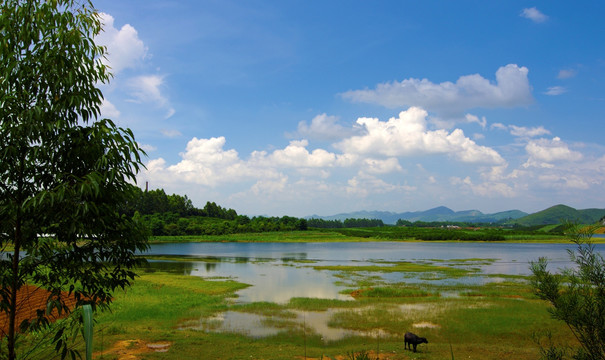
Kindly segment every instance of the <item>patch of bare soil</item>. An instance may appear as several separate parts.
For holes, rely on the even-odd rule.
[[[170,342],[161,342],[149,343],[142,340],[134,339],[136,340],[124,340],[116,342],[110,349],[93,354],[94,357],[105,356],[111,356],[116,357],[121,360],[138,360],[141,354],[153,352],[167,352],[173,344]]]
[[[46,309],[46,305],[51,295],[47,290],[30,285],[24,285],[17,293],[17,308],[16,323],[17,329],[23,320],[34,320],[37,316],[37,311],[43,311]],[[9,320],[6,312],[0,312],[0,338],[6,335],[9,330]],[[62,293],[62,297],[66,305],[72,310],[76,302],[74,297],[70,296],[66,293]],[[55,308],[52,313],[47,317],[52,321],[54,321],[65,316],[65,313],[59,314]]]

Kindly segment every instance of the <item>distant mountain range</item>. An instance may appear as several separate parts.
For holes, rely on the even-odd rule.
[[[455,211],[443,206],[438,207],[424,211],[408,212],[399,213],[383,211],[360,211],[348,213],[343,213],[330,216],[323,216],[313,215],[305,218],[315,218],[327,220],[338,220],[343,221],[348,218],[357,218],[380,219],[386,224],[395,224],[399,219],[411,221],[442,222],[499,223],[515,223],[526,226],[550,224],[557,224],[564,220],[571,221],[576,221],[582,223],[594,223],[605,217],[605,209],[593,209],[577,210],[568,206],[562,205],[557,205],[536,213],[529,214],[519,210],[511,210],[489,214],[485,214],[477,210]]]

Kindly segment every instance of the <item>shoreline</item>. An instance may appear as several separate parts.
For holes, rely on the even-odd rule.
[[[256,242],[260,243],[264,242],[287,243],[308,242],[306,243],[320,242],[401,242],[424,243],[533,243],[555,244],[571,243],[568,237],[562,236],[549,236],[544,234],[528,235],[525,237],[521,235],[511,235],[511,239],[489,241],[483,240],[420,240],[413,238],[394,239],[390,238],[366,237],[347,236],[334,232],[280,232],[248,233],[221,235],[195,235],[173,236],[160,236],[150,237],[149,244],[177,243],[218,243],[239,242],[243,243],[248,242],[252,243]],[[605,237],[598,236],[591,239],[591,243],[598,244],[605,243]]]

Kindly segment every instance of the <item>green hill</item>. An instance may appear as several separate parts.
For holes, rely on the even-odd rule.
[[[577,210],[571,207],[564,205],[557,205],[546,209],[520,218],[512,222],[520,225],[529,226],[553,224],[557,224],[565,221],[582,223],[585,224],[592,224],[598,221],[605,215],[605,209],[591,209]]]

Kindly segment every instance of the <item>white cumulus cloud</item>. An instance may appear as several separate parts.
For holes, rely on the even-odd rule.
[[[542,23],[548,20],[548,16],[539,11],[536,7],[531,7],[533,8],[525,8],[521,11],[520,16],[531,20],[537,23]]]
[[[582,189],[584,190],[590,188],[590,183],[583,178],[577,175],[573,174],[547,174],[541,175],[538,178],[545,186],[564,189],[568,188],[575,189]]]
[[[508,130],[508,127],[505,125],[501,123],[493,123],[490,128],[492,129],[505,130],[505,131]]]
[[[427,119],[427,112],[421,108],[413,107],[401,112],[397,118],[392,118],[385,122],[375,118],[358,118],[357,123],[368,131],[365,135],[353,136],[334,145],[345,153],[362,154],[377,154],[390,157],[407,156],[421,154],[448,154],[464,162],[480,162],[496,164],[504,163],[504,159],[493,149],[478,145],[472,140],[466,137],[461,129],[456,129],[450,133],[444,130],[431,131],[426,129]]]
[[[378,159],[373,159],[369,158],[364,160],[364,165],[363,170],[369,173],[378,174],[384,174],[394,172],[401,171],[403,170],[397,158],[389,158],[384,160]]]
[[[463,188],[467,188],[471,190],[473,194],[478,195],[484,197],[492,198],[501,197],[514,197],[516,194],[515,190],[509,185],[503,182],[486,181],[482,183],[476,184],[468,176],[463,179],[458,177],[453,177],[450,179],[450,183],[455,186]]]
[[[139,65],[147,56],[148,49],[139,37],[135,28],[128,24],[123,25],[120,29],[114,28],[114,19],[111,15],[104,13],[100,13],[101,21],[103,24],[103,31],[95,38],[95,42],[100,45],[106,46],[107,52],[106,58],[102,60],[104,64],[110,66],[112,73],[116,74],[127,68],[133,68]]]
[[[307,140],[302,140],[300,141],[291,141],[287,147],[283,149],[275,150],[267,159],[272,165],[290,167],[329,167],[334,166],[337,160],[337,156],[334,154],[322,149],[316,149],[310,152],[306,149],[308,142]]]
[[[353,194],[361,197],[365,197],[371,194],[400,193],[411,192],[415,191],[417,188],[413,186],[406,185],[392,184],[387,182],[382,179],[375,176],[360,172],[358,175],[348,180],[346,190],[347,194]]]
[[[140,144],[139,142],[138,146],[146,152],[151,152],[156,150],[158,149],[154,146],[149,144]]]
[[[239,181],[243,177],[249,176],[252,172],[249,168],[239,157],[237,151],[233,149],[225,150],[223,148],[225,141],[224,137],[204,139],[194,138],[188,142],[185,152],[180,153],[182,160],[175,165],[167,166],[162,158],[151,160],[147,165],[147,176],[160,178],[164,182],[170,182],[178,181],[210,186],[215,186],[222,183],[227,182]]]
[[[352,134],[352,129],[346,128],[338,123],[338,117],[334,116],[329,116],[324,113],[314,117],[309,125],[305,120],[298,123],[298,132],[301,136],[313,139],[326,140],[332,140],[344,138]]]
[[[529,138],[538,136],[551,134],[551,132],[542,126],[534,127],[527,127],[512,125],[505,125],[501,123],[493,123],[490,128],[493,129],[501,130],[510,132],[511,135],[521,138]]]
[[[480,125],[483,129],[485,129],[487,125],[487,121],[484,115],[481,119],[477,116],[472,114],[466,114],[465,117],[467,122],[472,123],[476,123]]]
[[[164,111],[163,120],[173,117],[176,111],[170,104],[167,96],[163,93],[165,84],[164,75],[146,74],[144,73],[149,61],[148,48],[140,38],[136,29],[128,23],[116,29],[114,17],[106,13],[99,13],[100,18],[103,25],[103,31],[95,38],[95,42],[100,45],[106,46],[106,55],[101,61],[110,67],[115,79],[111,88],[112,92],[109,96],[113,96],[112,101],[124,110],[125,106],[121,101],[145,105],[152,104],[157,108]],[[103,110],[116,114],[120,113],[116,106],[110,107],[110,102]],[[123,71],[130,68],[131,72]]]
[[[529,128],[511,125],[509,127],[511,134],[515,136],[524,138],[529,137],[533,137],[545,135],[549,135],[550,131],[546,129],[542,126]]]
[[[335,154],[322,149],[315,149],[310,152],[307,148],[308,144],[307,140],[293,141],[283,149],[277,149],[270,153],[263,151],[253,151],[248,159],[241,159],[236,149],[225,149],[226,138],[222,137],[215,137],[207,139],[194,138],[189,141],[184,152],[180,153],[181,159],[177,164],[167,166],[164,159],[154,159],[147,164],[146,176],[159,178],[161,182],[172,183],[176,181],[214,187],[232,183],[255,181],[259,184],[257,188],[263,184],[272,184],[283,183],[283,171],[290,169],[296,170],[305,175],[312,174],[319,177],[326,177],[330,175],[323,169],[335,167],[346,167],[357,163],[358,156],[353,154]],[[389,164],[393,168],[392,161],[387,160],[381,169],[388,169]]]
[[[448,115],[461,113],[468,109],[480,107],[485,108],[514,107],[530,104],[533,100],[531,89],[528,78],[528,69],[514,64],[510,64],[499,68],[496,72],[496,82],[494,83],[478,74],[462,76],[455,82],[445,82],[437,84],[425,79],[410,78],[400,81],[378,84],[375,89],[353,90],[343,93],[342,97],[351,101],[377,104],[391,108],[414,106],[419,106],[432,111]]]
[[[529,156],[528,160],[523,166],[527,168],[532,166],[539,167],[552,167],[552,162],[561,161],[577,161],[582,159],[582,154],[576,151],[570,150],[567,144],[562,141],[559,137],[556,137],[551,140],[547,139],[540,139],[532,140],[527,144],[525,148]]]
[[[162,93],[161,88],[164,83],[164,77],[157,75],[142,75],[131,79],[129,83],[134,99],[133,101],[139,103],[152,103],[160,107],[166,105],[167,100]]]
[[[288,182],[288,177],[283,175],[282,175],[275,179],[265,179],[257,181],[251,188],[252,193],[256,195],[271,196],[275,194],[282,194]]]
[[[108,118],[113,119],[119,118],[121,113],[120,112],[111,102],[106,99],[103,99],[102,102],[100,110],[101,110],[101,116],[104,117]]]

